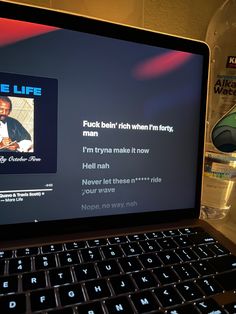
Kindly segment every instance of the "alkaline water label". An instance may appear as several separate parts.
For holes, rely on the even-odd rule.
[[[226,67],[229,68],[235,68],[236,70],[236,56],[230,56],[227,58],[227,62]]]

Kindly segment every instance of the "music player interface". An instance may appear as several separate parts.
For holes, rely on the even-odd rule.
[[[195,204],[195,181],[197,160],[200,98],[201,94],[201,69],[202,57],[194,54],[89,34],[49,27],[47,30],[26,36],[21,39],[12,37],[6,42],[0,42],[1,57],[0,64],[0,192],[1,224],[21,222],[41,221],[121,214],[137,212],[190,208]],[[10,20],[0,19],[0,29],[11,24]],[[30,27],[31,23],[24,23],[25,28]]]

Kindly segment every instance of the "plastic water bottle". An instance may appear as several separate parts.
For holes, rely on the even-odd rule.
[[[236,0],[227,0],[216,12],[209,24],[206,37],[206,41],[210,47],[211,51],[210,74],[208,101],[208,107],[206,131],[205,161],[204,168],[202,204],[202,209],[201,213],[204,218],[214,218],[212,219],[224,218],[228,213],[235,195],[236,173]]]

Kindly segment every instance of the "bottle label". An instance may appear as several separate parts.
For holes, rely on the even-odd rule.
[[[230,154],[228,155],[229,156],[218,153],[210,152],[206,152],[205,157],[205,161],[204,170],[205,176],[208,176],[220,179],[227,180],[236,180],[236,157],[235,157]]]
[[[236,152],[236,78],[234,70],[236,70],[236,57],[231,55],[227,57],[225,65],[227,69],[225,75],[216,75],[215,80],[213,87],[211,102],[217,107],[218,111],[217,114],[212,108],[211,125],[211,140],[214,146],[219,152],[228,153],[232,153]]]
[[[226,66],[226,68],[236,68],[236,56],[228,56]]]
[[[214,85],[214,93],[217,94],[227,96],[227,95],[232,96],[236,96],[236,77],[234,76],[229,76],[219,75],[218,74],[217,79]]]

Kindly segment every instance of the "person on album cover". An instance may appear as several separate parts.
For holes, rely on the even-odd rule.
[[[32,142],[30,134],[28,132],[19,121],[13,118],[9,117],[12,109],[12,103],[9,97],[0,96],[0,154],[2,151],[7,152],[12,152],[16,151],[21,152],[29,152],[32,147]]]

